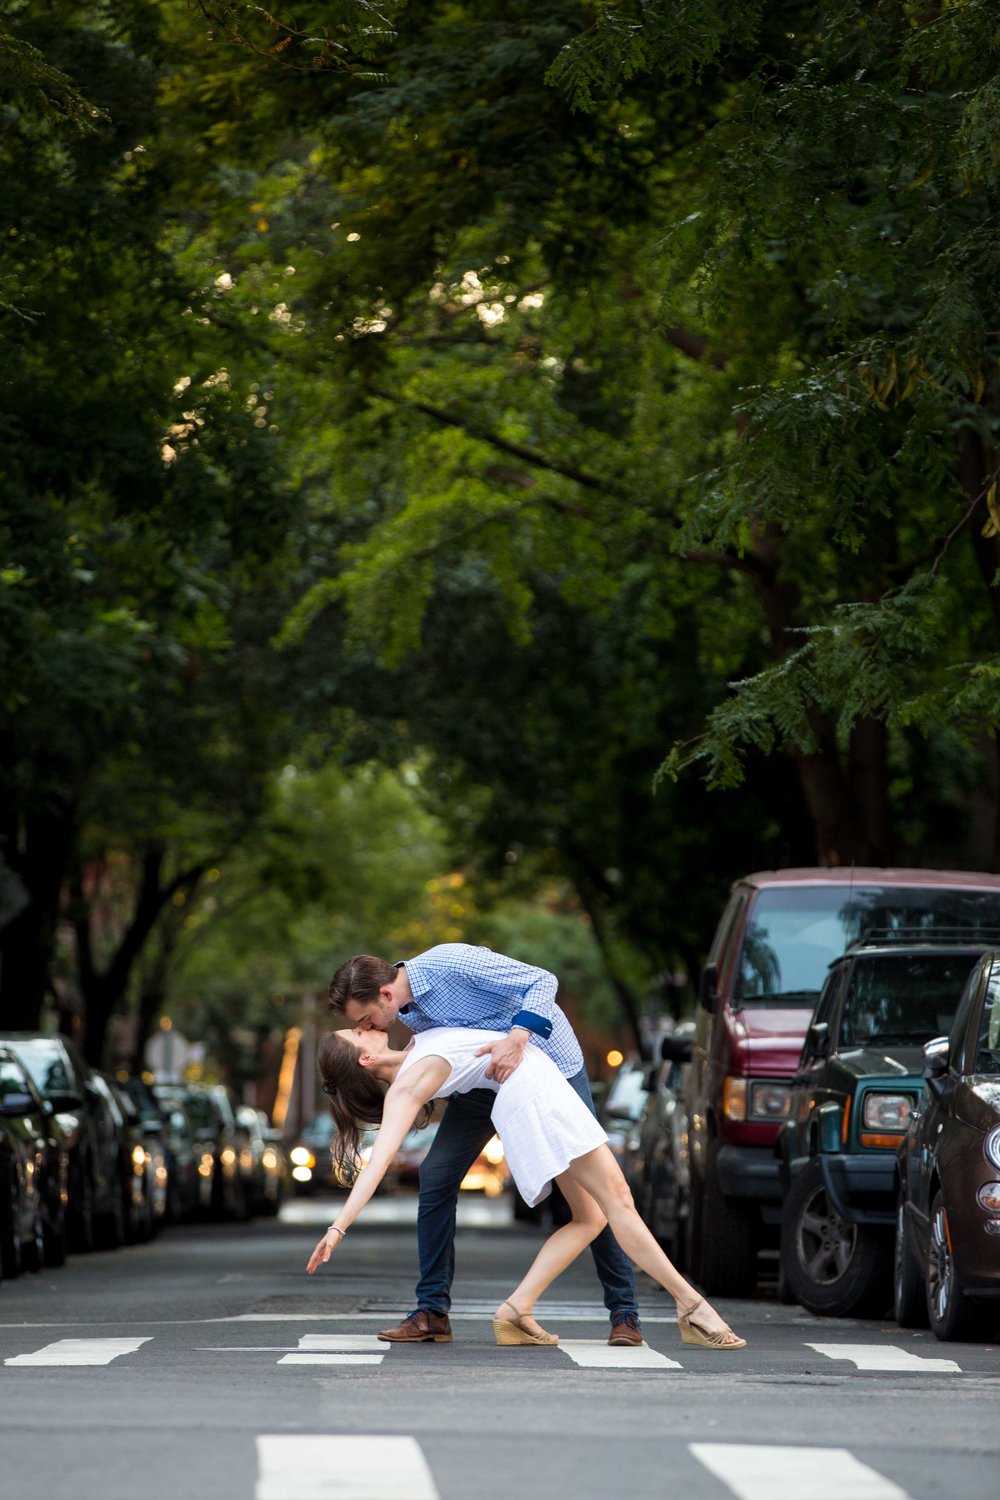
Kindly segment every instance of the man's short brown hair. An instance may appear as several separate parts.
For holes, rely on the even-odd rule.
[[[346,1003],[350,1000],[366,1003],[377,998],[380,987],[393,982],[397,977],[398,971],[395,966],[375,956],[363,954],[352,957],[339,966],[332,977],[329,988],[329,1006],[334,1013],[345,1014]]]

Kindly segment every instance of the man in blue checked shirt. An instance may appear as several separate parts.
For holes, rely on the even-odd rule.
[[[493,1053],[488,1075],[501,1084],[516,1069],[530,1040],[548,1054],[591,1111],[595,1111],[579,1044],[564,1012],[556,1003],[557,979],[553,974],[482,947],[456,943],[440,945],[396,965],[369,955],[354,956],[337,969],[329,986],[330,1007],[353,1025],[387,1032],[397,1019],[414,1033],[445,1025],[503,1031],[506,1037],[481,1049]],[[489,1090],[479,1089],[451,1097],[420,1173],[418,1244],[420,1268],[416,1308],[400,1325],[377,1334],[388,1342],[450,1342],[453,1338],[449,1317],[454,1266],[456,1212],[460,1183],[494,1132],[490,1114],[495,1095]],[[611,1320],[610,1345],[639,1347],[642,1343],[631,1263],[606,1227],[591,1246]]]

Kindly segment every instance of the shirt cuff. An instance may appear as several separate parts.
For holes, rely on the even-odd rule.
[[[538,1014],[525,1010],[521,1010],[513,1017],[512,1027],[520,1027],[529,1031],[543,1039],[548,1039],[551,1035],[553,1027],[550,1020]]]

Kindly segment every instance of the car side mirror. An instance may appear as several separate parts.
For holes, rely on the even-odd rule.
[[[826,1057],[830,1053],[831,1042],[830,1027],[826,1021],[812,1023],[807,1030],[806,1039],[806,1052],[818,1058]]]
[[[718,983],[718,968],[716,964],[710,963],[705,965],[701,976],[699,996],[702,1007],[710,1014],[714,1012],[718,999],[717,987]]]
[[[922,1074],[930,1090],[936,1097],[940,1097],[944,1088],[944,1081],[947,1075],[949,1066],[949,1043],[947,1037],[937,1037],[924,1045],[924,1063]]]
[[[689,1062],[692,1056],[693,1044],[692,1038],[669,1035],[662,1038],[660,1050],[662,1060],[681,1064]]]

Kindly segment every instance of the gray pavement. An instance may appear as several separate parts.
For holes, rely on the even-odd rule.
[[[294,1199],[279,1222],[172,1228],[149,1246],[71,1259],[67,1267],[0,1287],[0,1496],[14,1500],[176,1500],[507,1500],[512,1493],[535,1500],[734,1500],[925,1500],[961,1494],[964,1500],[996,1500],[1000,1493],[995,1405],[1000,1389],[997,1349],[987,1344],[946,1345],[888,1322],[818,1319],[770,1299],[720,1305],[750,1346],[725,1354],[684,1347],[665,1294],[639,1278],[647,1348],[640,1352],[608,1350],[598,1286],[588,1259],[570,1269],[538,1311],[562,1337],[558,1348],[496,1349],[489,1314],[525,1268],[540,1232],[511,1223],[508,1204],[463,1200],[451,1345],[388,1346],[373,1335],[411,1308],[415,1255],[413,1199],[378,1198],[324,1273],[308,1279],[304,1263],[334,1204]]]

